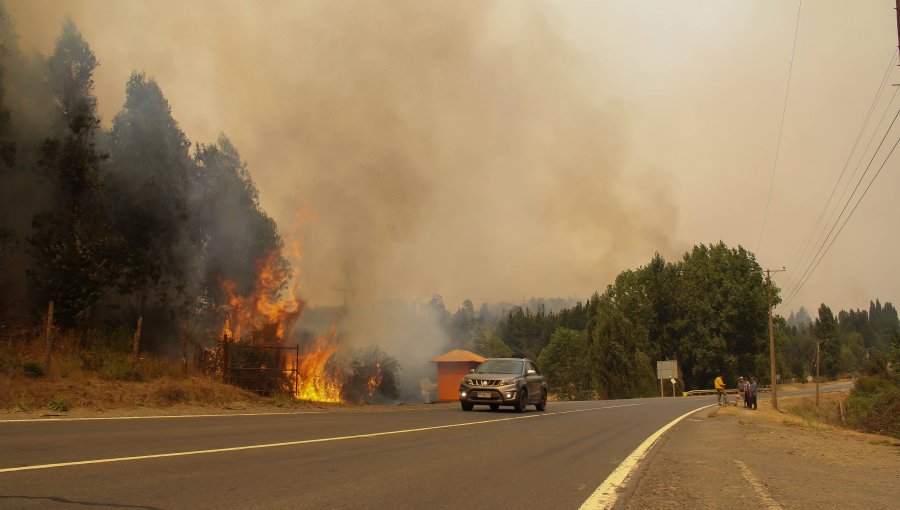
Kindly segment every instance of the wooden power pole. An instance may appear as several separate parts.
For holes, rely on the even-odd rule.
[[[766,270],[766,278],[768,302],[768,314],[770,349],[770,365],[771,387],[771,398],[773,409],[778,410],[777,397],[776,371],[775,356],[775,348],[773,322],[772,286],[771,277],[771,273],[785,271],[785,267],[780,270]]]

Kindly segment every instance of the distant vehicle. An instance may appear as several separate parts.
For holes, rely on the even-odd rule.
[[[459,397],[462,409],[470,412],[475,405],[488,405],[494,412],[501,406],[513,406],[517,412],[524,412],[527,405],[534,405],[538,411],[544,411],[546,407],[548,388],[546,380],[532,360],[525,358],[489,358],[484,361],[474,370],[462,379],[459,390]]]

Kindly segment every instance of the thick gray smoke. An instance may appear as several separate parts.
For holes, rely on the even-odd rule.
[[[445,346],[438,328],[408,322],[409,313],[392,313],[392,303],[442,295],[452,312],[463,298],[477,302],[538,296],[586,295],[605,286],[619,271],[646,260],[655,251],[672,252],[670,233],[678,219],[664,173],[630,167],[626,117],[616,105],[602,102],[603,76],[585,72],[579,56],[569,49],[551,4],[419,2],[190,2],[118,2],[18,3],[9,8],[32,45],[46,45],[47,25],[69,14],[98,54],[97,92],[107,120],[121,103],[121,86],[135,67],[155,78],[172,104],[173,114],[191,140],[213,140],[219,131],[226,132],[248,162],[264,206],[284,232],[299,231],[303,256],[298,275],[303,299],[314,305],[351,303],[347,333],[357,345],[379,344],[412,373]],[[301,225],[291,224],[305,205],[313,217]]]

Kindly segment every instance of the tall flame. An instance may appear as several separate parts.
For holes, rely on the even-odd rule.
[[[287,289],[285,297],[281,297],[280,287],[286,276],[286,268],[279,264],[282,260],[280,250],[273,250],[256,263],[258,270],[257,283],[253,292],[245,296],[238,293],[237,284],[229,280],[222,282],[221,286],[228,299],[229,308],[222,333],[232,338],[241,338],[250,333],[274,329],[274,338],[265,340],[281,343],[285,336],[286,328],[298,320],[302,312],[303,302],[295,298],[292,289]]]
[[[341,395],[342,385],[341,379],[328,371],[327,363],[330,358],[339,348],[334,341],[336,334],[336,327],[332,326],[329,332],[326,336],[316,339],[311,349],[301,354],[299,362],[299,379],[295,399],[322,402],[343,402]]]
[[[220,285],[227,298],[228,310],[222,330],[224,335],[242,342],[259,345],[284,346],[290,327],[298,321],[304,308],[302,301],[295,297],[295,292],[289,288],[282,297],[281,287],[287,276],[287,272],[280,250],[274,250],[257,262],[258,274],[255,290],[247,295],[241,295],[235,282],[227,280]],[[301,352],[297,365],[297,376],[295,398],[303,400],[325,402],[342,402],[342,379],[340,374],[328,370],[327,362],[340,347],[336,342],[336,327],[332,326],[328,334],[318,339],[307,349]],[[294,361],[286,359],[284,371],[292,378]],[[296,246],[289,250],[294,254],[300,254]]]

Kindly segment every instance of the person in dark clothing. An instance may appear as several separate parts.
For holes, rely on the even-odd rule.
[[[745,408],[751,408],[751,397],[750,393],[751,377],[747,377],[745,380],[744,389],[743,388],[744,400]]]
[[[750,400],[750,408],[756,410],[757,408],[758,384],[757,377],[752,377],[749,388]]]

